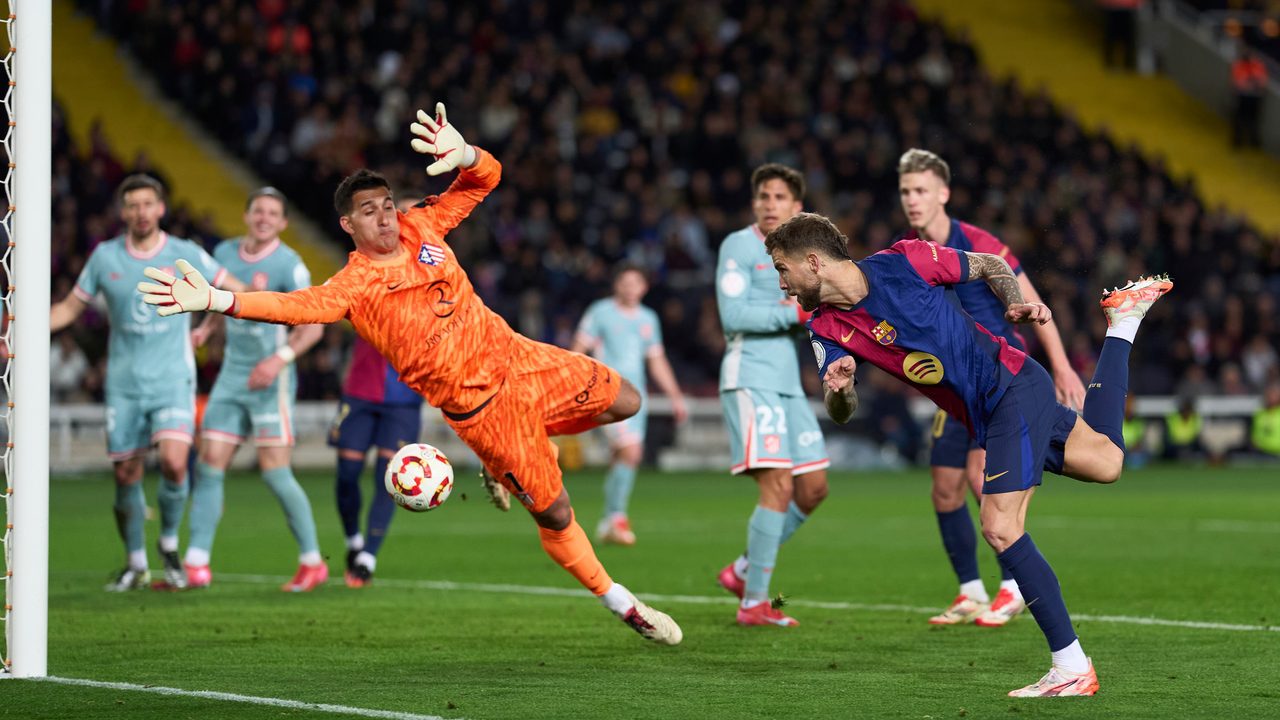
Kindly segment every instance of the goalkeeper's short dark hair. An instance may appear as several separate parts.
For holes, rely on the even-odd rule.
[[[158,199],[163,203],[166,199],[164,186],[159,180],[152,176],[140,173],[136,173],[125,177],[121,182],[117,190],[117,201],[122,204],[127,193],[141,189],[150,189],[154,191]]]
[[[342,180],[334,194],[334,207],[340,216],[347,216],[353,211],[353,198],[356,193],[365,190],[380,188],[385,188],[390,192],[390,184],[383,175],[368,169],[361,169]]]

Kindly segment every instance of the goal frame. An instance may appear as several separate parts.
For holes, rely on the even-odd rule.
[[[52,9],[49,0],[9,0],[7,18],[10,46],[5,63],[9,76],[4,100],[10,117],[4,140],[10,155],[6,178],[8,247],[4,248],[9,283],[4,293],[8,346],[4,375],[11,391],[4,412],[8,435],[4,461],[8,518],[5,526],[6,591],[5,614],[5,674],[14,677],[44,677],[47,673],[49,497],[49,405],[51,229]]]

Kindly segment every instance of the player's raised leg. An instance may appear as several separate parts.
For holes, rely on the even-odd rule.
[[[1082,420],[1077,423],[1066,440],[1061,465],[1063,474],[1076,479],[1092,482],[1109,483],[1118,479],[1122,471],[1125,447],[1122,431],[1129,373],[1128,360],[1136,334],[1150,307],[1174,286],[1167,276],[1140,278],[1120,288],[1104,293],[1101,305],[1108,322],[1108,328],[1093,378],[1088,385]]]
[[[641,407],[638,391],[609,368],[585,356],[520,339],[507,384],[479,412],[465,416],[444,414],[452,429],[480,458],[490,473],[533,515],[544,552],[594,594],[623,622],[649,640],[673,646],[682,640],[682,631],[673,619],[639,601],[627,588],[613,581],[599,560],[584,530],[577,521],[557,465],[557,450],[548,435],[577,432],[633,415]]]

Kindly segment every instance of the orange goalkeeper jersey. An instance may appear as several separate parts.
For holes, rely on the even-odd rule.
[[[399,373],[402,381],[434,406],[451,413],[465,413],[481,405],[497,391],[506,377],[514,331],[476,295],[472,284],[444,239],[498,184],[502,166],[489,153],[477,148],[478,162],[473,168],[462,170],[446,192],[434,202],[399,215],[402,253],[397,259],[376,261],[359,252],[350,253],[346,266],[324,284],[287,293],[261,292],[237,293],[236,317],[295,325],[333,322],[349,318],[358,333],[381,353]]]

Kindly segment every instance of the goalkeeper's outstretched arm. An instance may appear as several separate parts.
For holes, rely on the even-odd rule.
[[[289,293],[267,292],[249,292],[235,293],[213,287],[188,261],[180,259],[176,263],[180,278],[153,267],[146,268],[144,272],[154,283],[140,282],[137,287],[145,303],[156,306],[158,315],[167,316],[188,312],[218,312],[244,319],[294,325],[331,323],[346,317],[350,304],[350,295],[341,272],[324,285],[297,290]]]

